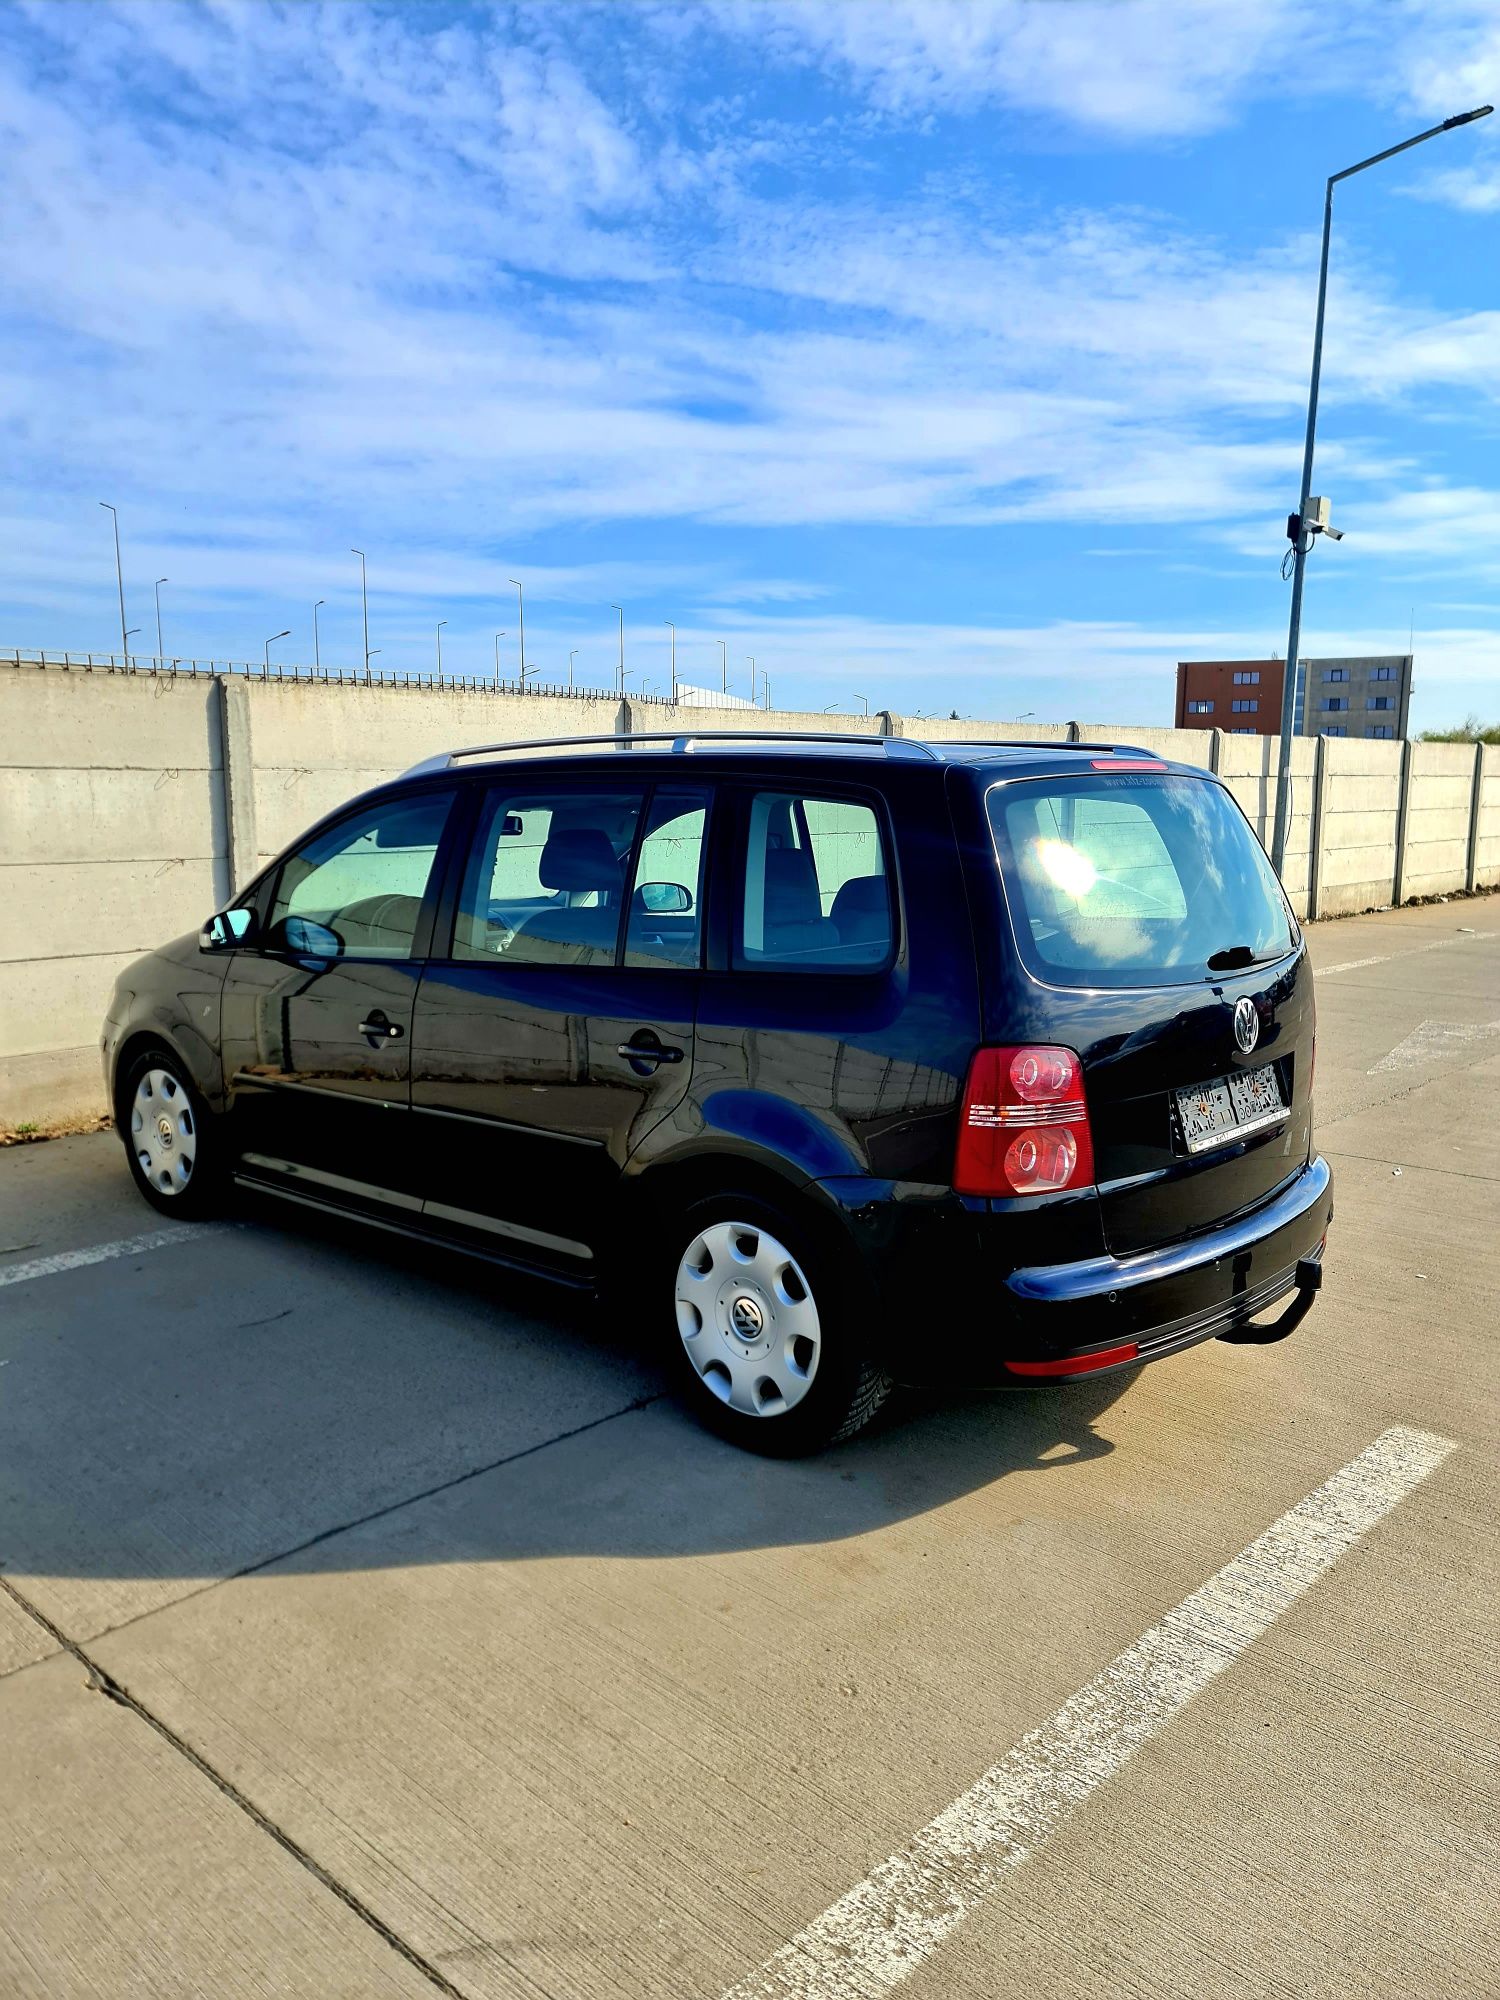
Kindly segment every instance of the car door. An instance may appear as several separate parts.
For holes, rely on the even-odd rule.
[[[445,955],[428,960],[418,993],[413,1038],[413,1131],[426,1173],[424,1213],[433,1225],[493,1251],[585,1277],[602,1241],[619,1174],[640,1140],[678,1104],[689,1086],[703,937],[703,890],[709,799],[705,786],[517,776],[483,789],[462,867],[456,861]]]
[[[262,899],[263,921],[231,960],[223,991],[222,1036],[229,1132],[244,1174],[360,1210],[419,1210],[421,1197],[409,1145],[410,1050],[413,1008],[456,789],[451,784],[400,793],[366,804],[314,832],[284,860]]]

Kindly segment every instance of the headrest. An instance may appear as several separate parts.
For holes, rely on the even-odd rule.
[[[765,858],[765,914],[767,923],[783,924],[813,922],[822,916],[816,875],[811,857],[805,850],[789,848],[767,850]]]
[[[561,829],[550,834],[543,847],[538,871],[541,884],[548,889],[567,891],[619,891],[622,877],[621,867],[606,833],[595,827]]]
[[[889,901],[886,879],[882,874],[850,878],[837,890],[830,913],[836,924],[854,917],[883,918],[888,915]]]

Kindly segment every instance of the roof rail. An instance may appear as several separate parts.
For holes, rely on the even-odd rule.
[[[583,734],[543,739],[512,740],[468,746],[427,757],[400,774],[403,779],[445,771],[464,759],[597,745],[625,751],[639,745],[669,744],[672,754],[691,754],[698,744],[757,742],[778,743],[816,743],[876,750],[888,757],[920,757],[940,762],[939,749],[923,739],[831,731],[731,730],[684,731],[678,730]],[[954,750],[1000,748],[1123,754],[1142,757],[1156,754],[1132,745],[1109,743],[1058,742],[1015,738],[945,740],[940,748]]]
[[[673,754],[690,754],[695,744],[725,742],[809,742],[877,748],[888,754],[923,756],[936,759],[936,752],[920,740],[830,731],[734,730],[677,730],[572,735],[558,738],[515,740],[469,746],[428,757],[401,774],[404,778],[447,770],[461,759],[589,745],[604,745],[625,750],[641,744],[670,744]]]

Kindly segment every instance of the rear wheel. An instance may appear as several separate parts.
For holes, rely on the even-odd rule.
[[[153,1207],[166,1214],[193,1218],[213,1211],[220,1193],[216,1132],[179,1059],[161,1047],[144,1050],[130,1065],[119,1095],[119,1125],[133,1177],[140,1192]]]
[[[773,1455],[801,1455],[853,1435],[871,1420],[888,1396],[893,1383],[863,1338],[858,1303],[869,1291],[861,1273],[839,1268],[843,1260],[808,1227],[752,1197],[728,1195],[698,1204],[684,1215],[674,1237],[672,1284],[677,1376],[687,1401],[706,1425],[745,1448]]]

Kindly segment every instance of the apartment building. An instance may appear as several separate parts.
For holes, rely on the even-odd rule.
[[[1295,696],[1295,733],[1395,740],[1406,736],[1412,683],[1413,655],[1302,659]]]
[[[1294,731],[1298,734],[1395,740],[1406,734],[1411,694],[1413,655],[1301,659],[1294,697]],[[1279,735],[1285,662],[1274,658],[1267,660],[1195,661],[1178,663],[1175,726],[1267,735]]]

